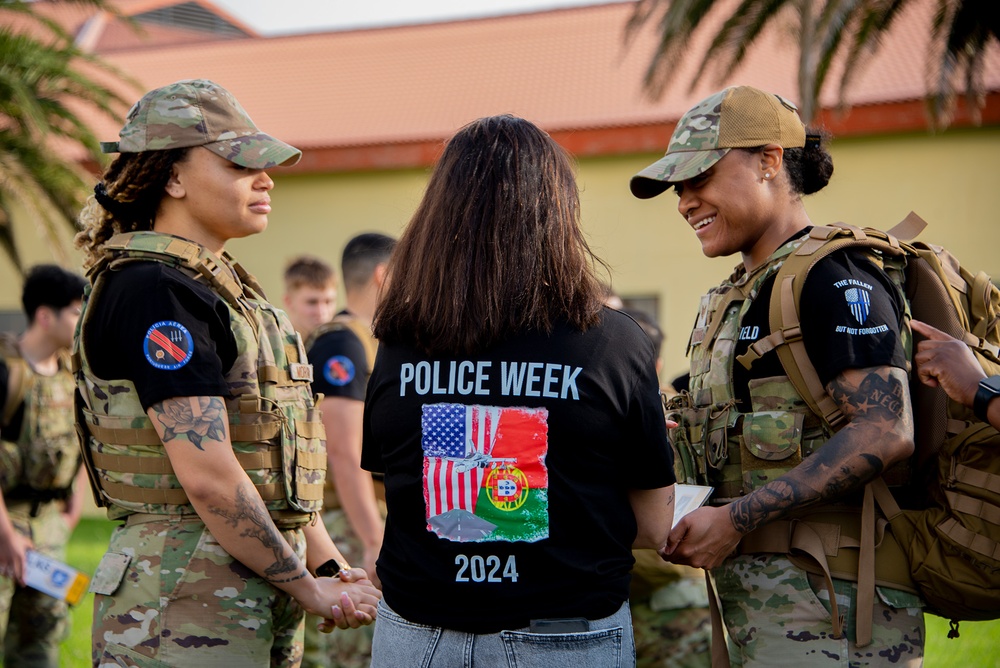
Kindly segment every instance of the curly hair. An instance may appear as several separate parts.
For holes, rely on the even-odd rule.
[[[81,230],[75,237],[75,246],[85,251],[84,267],[88,268],[99,260],[103,244],[115,234],[136,231],[151,230],[174,164],[182,160],[187,155],[188,147],[168,150],[120,154],[107,169],[84,206],[79,217]]]

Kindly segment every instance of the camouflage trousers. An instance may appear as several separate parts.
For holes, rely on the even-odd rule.
[[[915,595],[878,587],[873,617],[871,645],[861,648],[855,644],[857,590],[855,582],[833,580],[839,610],[844,614],[846,637],[838,639],[831,637],[832,628],[829,595],[821,577],[810,574],[796,566],[784,555],[743,555],[732,558],[711,573],[721,603],[724,622],[729,634],[729,648],[731,667],[744,666],[758,668],[819,666],[853,668],[875,666],[915,668],[922,665],[924,642],[924,623],[921,600]]]
[[[106,668],[124,666],[146,668],[181,666],[188,668],[299,666],[302,654],[303,610],[291,597],[260,578],[224,550],[199,519],[137,514],[113,531],[108,551],[95,573],[90,590],[95,593],[92,644],[94,665]],[[299,557],[305,559],[305,540],[302,530],[287,530],[280,532]]]
[[[10,666],[58,668],[59,663],[59,645],[69,634],[69,616],[67,603],[30,588],[17,586],[9,578],[0,578],[0,636],[3,640],[3,660],[0,664]],[[35,518],[30,517],[30,503],[9,502],[8,511],[16,531],[31,538],[36,551],[65,562],[65,548],[69,534],[61,503],[52,502],[41,505]]]
[[[636,655],[636,665],[640,668],[710,668],[711,625],[706,587],[703,570],[664,562],[654,550],[636,549],[629,596]]]
[[[371,649],[374,632],[374,624],[346,630],[335,629],[329,634],[318,632],[317,626],[321,619],[307,614],[302,668],[367,668],[371,660]],[[345,513],[342,509],[325,510],[322,515],[324,524],[335,544],[350,564],[358,565],[363,558],[363,546],[350,526]]]

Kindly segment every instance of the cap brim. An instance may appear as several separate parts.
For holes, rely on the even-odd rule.
[[[643,199],[654,197],[669,189],[674,184],[697,176],[712,166],[731,150],[726,148],[695,151],[682,151],[670,153],[633,176],[630,182],[630,188],[633,195],[638,198]]]
[[[294,147],[265,133],[251,135],[215,142],[203,146],[207,148],[236,164],[253,169],[266,169],[277,166],[290,166],[296,164],[301,157],[301,151]]]

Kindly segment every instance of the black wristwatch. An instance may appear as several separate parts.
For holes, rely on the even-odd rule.
[[[339,572],[350,569],[350,565],[342,564],[334,559],[330,559],[315,569],[315,577],[337,577]]]
[[[988,422],[987,415],[989,403],[995,398],[1000,396],[1000,375],[994,375],[981,380],[973,402],[973,412],[976,417],[984,422]]]

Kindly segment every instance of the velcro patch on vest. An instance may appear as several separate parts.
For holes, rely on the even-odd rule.
[[[149,363],[157,369],[166,370],[176,370],[186,365],[192,359],[194,348],[193,337],[188,329],[177,321],[161,321],[153,324],[148,330],[143,341],[143,351]]]
[[[294,380],[313,382],[314,377],[313,372],[313,368],[311,364],[295,363],[290,363],[289,370],[290,377]]]

